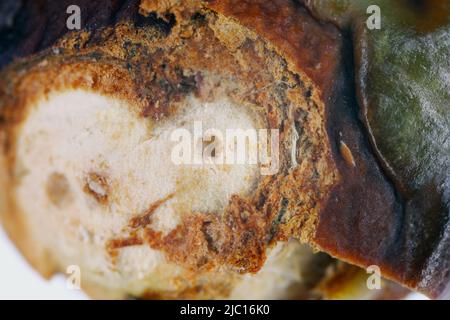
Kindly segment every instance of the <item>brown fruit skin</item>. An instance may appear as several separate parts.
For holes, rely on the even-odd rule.
[[[318,248],[340,259],[360,266],[379,265],[383,275],[415,289],[422,271],[419,263],[412,264],[406,258],[408,248],[399,247],[398,234],[403,222],[403,201],[383,171],[371,148],[367,134],[359,118],[359,111],[354,92],[350,45],[337,28],[330,24],[319,23],[302,7],[289,0],[266,1],[262,0],[223,0],[204,2],[205,6],[237,21],[263,37],[285,58],[292,71],[305,75],[311,79],[326,107],[326,123],[334,164],[339,169],[340,179],[323,205],[315,231],[308,241]],[[9,63],[13,57],[25,56],[49,47],[66,32],[64,9],[75,1],[27,1],[16,15],[35,17],[19,27],[22,33],[9,44],[0,39],[1,45],[8,48],[0,54],[0,66]],[[117,1],[106,2],[86,1],[77,1],[83,13],[90,17],[86,25],[91,28],[110,25],[122,18],[141,19],[138,14],[139,0]],[[349,165],[348,154],[341,154],[341,142],[346,144],[356,165]],[[434,296],[433,283],[423,291]],[[151,17],[152,23],[157,23],[164,27],[164,21]],[[0,32],[11,31],[0,25]],[[42,32],[51,25],[50,32]]]

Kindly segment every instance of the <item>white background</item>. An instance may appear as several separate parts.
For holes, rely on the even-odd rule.
[[[81,291],[77,290],[69,290],[66,286],[66,281],[63,275],[59,275],[54,277],[49,281],[44,280],[39,274],[30,267],[8,238],[0,225],[0,299],[62,299],[66,300],[71,299],[87,299],[86,295]],[[424,299],[426,298],[418,294],[412,294],[408,299]]]

